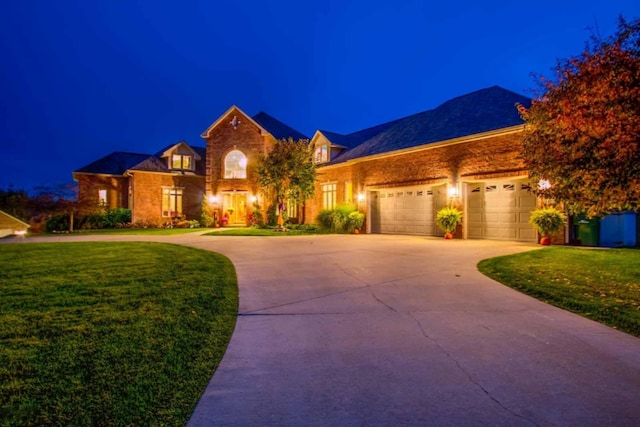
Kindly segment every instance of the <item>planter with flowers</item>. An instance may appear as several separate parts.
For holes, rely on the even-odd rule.
[[[446,207],[441,209],[437,212],[436,219],[436,224],[445,234],[445,239],[452,239],[456,227],[462,223],[462,212],[458,209],[454,207]]]
[[[550,245],[551,241],[550,236],[551,235],[561,230],[564,226],[566,222],[566,217],[563,213],[552,207],[540,208],[532,211],[529,220],[529,222],[541,236],[540,243],[542,245]]]

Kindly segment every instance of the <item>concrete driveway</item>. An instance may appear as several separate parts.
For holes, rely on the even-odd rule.
[[[640,426],[640,340],[532,299],[482,276],[474,267],[479,259],[535,249],[532,245],[487,241],[467,241],[379,235],[266,238],[181,235],[164,237],[100,236],[99,240],[153,240],[185,244],[223,253],[233,261],[238,273],[240,292],[240,314],[229,348],[191,418],[188,426],[297,426],[304,425],[359,426],[381,425]],[[96,237],[86,236],[77,239],[92,240]]]
[[[192,245],[221,252],[230,257],[237,269],[240,289],[240,315],[228,351],[191,418],[189,426],[242,425],[358,425],[507,425],[604,426],[640,425],[640,340],[529,298],[481,275],[474,266],[480,259],[534,249],[531,245],[486,241],[455,241],[402,236],[365,235],[263,238],[202,237]]]

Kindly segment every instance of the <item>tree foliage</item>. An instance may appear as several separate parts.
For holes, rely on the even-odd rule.
[[[295,141],[291,138],[276,141],[275,145],[267,154],[260,157],[257,165],[258,181],[271,205],[279,205],[287,201],[300,204],[314,195],[314,184],[316,176],[316,169],[312,159],[312,151],[307,140],[301,140]]]
[[[548,180],[552,186],[541,191],[543,196],[563,201],[572,212],[587,212],[590,216],[606,214],[614,210],[638,210],[640,197],[640,19],[629,22],[620,17],[618,29],[612,37],[603,40],[594,37],[579,56],[557,62],[554,79],[541,78],[539,92],[529,109],[519,104],[518,108],[525,123],[522,156],[533,180]]]

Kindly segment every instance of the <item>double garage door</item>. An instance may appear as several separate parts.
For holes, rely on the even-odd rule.
[[[527,180],[513,180],[478,182],[466,184],[465,196],[467,199],[465,217],[468,238],[480,238],[525,241],[536,241],[536,233],[528,222],[531,211],[535,209],[536,199],[530,190]],[[442,235],[441,231],[435,225],[436,212],[442,207],[446,206],[446,185],[428,187],[412,187],[381,189],[371,192],[371,232],[391,234]]]
[[[438,186],[436,187],[410,187],[383,189],[371,192],[371,233],[398,234],[435,235],[439,234],[435,224],[435,214],[439,208],[446,204],[446,186]]]
[[[530,212],[536,208],[536,198],[530,191],[530,186],[527,180],[507,180],[501,181],[480,182],[467,184],[467,193],[468,203],[467,208],[468,238],[482,238],[536,242],[536,232],[529,223]]]

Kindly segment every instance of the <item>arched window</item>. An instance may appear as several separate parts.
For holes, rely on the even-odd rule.
[[[246,174],[247,158],[241,151],[237,150],[232,150],[226,155],[224,163],[224,178],[229,179],[246,179]]]

